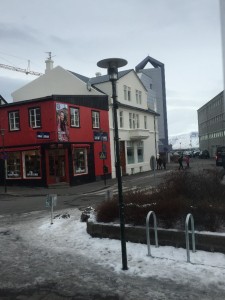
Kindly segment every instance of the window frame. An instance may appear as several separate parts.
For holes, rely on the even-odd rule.
[[[70,107],[70,127],[75,128],[80,128],[80,109],[76,107]],[[72,114],[72,110],[74,110],[76,112],[76,111],[78,112],[77,117],[76,119],[76,113],[75,113]],[[74,124],[72,124],[72,121],[74,121]]]
[[[28,107],[29,117],[29,124],[30,128],[36,129],[37,128],[41,128],[41,111],[40,107],[30,107],[29,109]],[[31,111],[33,111],[36,113],[33,115],[35,120],[34,121],[35,125],[33,127],[31,123],[32,122],[31,117]],[[39,118],[40,125],[37,125],[38,119],[37,117],[38,115],[36,112],[36,110],[39,110]]]
[[[92,110],[92,128],[95,129],[100,128],[100,113],[101,112],[97,111]],[[98,116],[98,118],[95,117]]]
[[[88,153],[87,148],[83,147],[78,147],[80,148],[74,148],[73,151],[73,176],[78,176],[86,174],[88,174],[88,155],[87,155]],[[79,151],[81,151],[81,149],[84,153],[84,162],[85,170],[83,171],[77,172],[76,170],[76,166],[75,153]]]
[[[10,111],[9,110],[8,115],[9,131],[19,131],[20,129],[20,117],[19,110],[13,110],[15,111]],[[11,120],[13,120],[13,126],[10,125],[12,125]],[[18,117],[18,122],[16,122],[16,117],[17,119]],[[13,113],[13,118],[11,118],[11,116]],[[15,115],[15,114],[18,114],[17,118]],[[18,128],[17,126],[18,124]]]

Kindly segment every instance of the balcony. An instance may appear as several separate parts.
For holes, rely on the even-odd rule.
[[[133,140],[140,140],[147,139],[150,135],[149,130],[145,129],[132,129],[134,130],[130,130],[130,139]]]

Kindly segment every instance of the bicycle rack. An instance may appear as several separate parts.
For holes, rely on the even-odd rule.
[[[188,229],[189,221],[191,218],[191,223],[192,239],[192,251],[193,253],[196,252],[195,244],[195,240],[194,225],[194,220],[192,214],[189,213],[186,218],[185,224],[185,228],[186,244],[187,258],[187,262],[190,262],[190,253],[189,236],[189,231]]]
[[[151,215],[153,215],[154,225],[155,242],[155,246],[158,247],[160,246],[158,246],[158,242],[157,227],[156,216],[154,212],[155,211],[150,211],[147,216],[146,219],[146,229],[147,245],[148,252],[147,256],[151,256],[150,241],[149,223],[149,222]]]

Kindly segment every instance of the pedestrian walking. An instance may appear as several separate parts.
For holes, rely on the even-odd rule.
[[[166,170],[166,159],[167,158],[163,157],[162,162],[164,170]]]
[[[186,168],[189,168],[190,158],[188,155],[186,157],[185,155]]]
[[[179,170],[183,169],[183,155],[180,155],[178,159],[179,166]]]

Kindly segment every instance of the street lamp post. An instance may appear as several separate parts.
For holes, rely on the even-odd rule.
[[[6,177],[6,162],[5,147],[4,139],[5,133],[5,129],[1,129],[2,143],[3,156],[4,164],[4,188],[6,194],[7,192]]]
[[[118,78],[118,68],[126,65],[127,61],[123,59],[117,58],[108,58],[110,59],[105,59],[98,62],[97,66],[101,68],[106,68],[108,72],[109,78],[112,84],[112,89],[113,109],[114,131],[115,154],[115,161],[116,173],[118,185],[119,208],[120,225],[121,237],[122,263],[122,270],[128,270],[127,263],[126,243],[125,234],[125,225],[124,206],[122,188],[121,166],[120,159],[119,140],[118,127],[117,112],[118,106],[116,88],[116,82]]]

